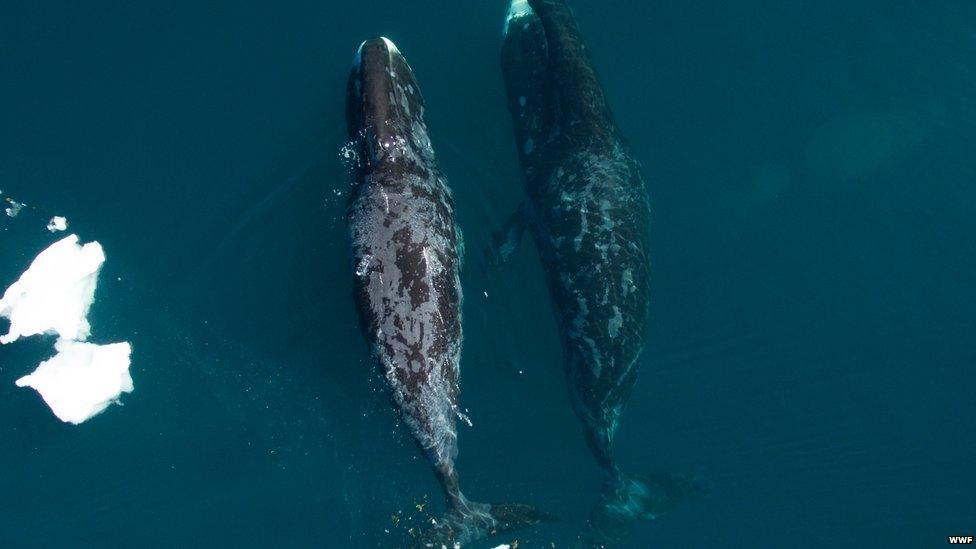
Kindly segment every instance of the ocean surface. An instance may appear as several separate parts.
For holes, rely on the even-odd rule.
[[[0,23],[0,195],[28,204],[15,219],[0,214],[0,290],[13,282],[39,252],[60,237],[44,229],[50,216],[63,215],[83,241],[98,240],[108,254],[89,319],[97,342],[131,341],[134,393],[82,425],[62,424],[34,391],[13,384],[51,354],[51,336],[0,346],[0,547],[397,547],[444,508],[435,479],[390,405],[357,326],[344,213],[351,182],[343,160],[345,80],[358,43],[381,34],[393,39],[414,68],[425,96],[431,137],[456,198],[458,220],[467,240],[461,401],[474,425],[459,427],[461,488],[475,501],[526,501],[561,516],[561,522],[476,544],[483,548],[518,540],[520,548],[572,546],[599,494],[601,477],[568,402],[554,317],[537,253],[528,239],[509,264],[491,272],[481,268],[481,250],[524,195],[499,62],[505,1],[464,1],[175,2],[30,2],[5,5]],[[616,452],[628,472],[685,471],[707,475],[713,491],[656,520],[636,524],[623,547],[940,547],[949,536],[976,533],[976,99],[976,3],[803,0],[764,2],[572,1],[620,127],[643,165],[653,209],[651,325],[638,385],[621,421]]]

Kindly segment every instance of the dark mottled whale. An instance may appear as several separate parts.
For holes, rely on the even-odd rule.
[[[570,8],[561,0],[513,0],[506,22],[502,64],[528,199],[497,236],[488,259],[503,262],[516,246],[525,228],[532,233],[547,273],[547,282],[559,321],[568,386],[574,410],[583,422],[588,444],[607,477],[602,499],[592,516],[593,536],[599,544],[622,537],[628,522],[641,517],[650,518],[668,509],[678,497],[701,488],[694,480],[668,475],[638,479],[622,475],[613,456],[612,444],[624,404],[631,395],[637,376],[639,358],[644,347],[649,311],[650,204],[639,165],[617,128]]]
[[[448,511],[418,540],[418,546],[449,546],[550,518],[525,505],[492,505],[468,501],[461,493],[454,464],[457,449],[458,389],[462,339],[460,265],[461,236],[455,223],[453,198],[432,149],[424,117],[424,104],[415,75],[393,43],[384,38],[364,42],[357,53],[347,88],[347,128],[358,158],[348,220],[355,271],[354,292],[362,329],[387,383],[392,398],[410,432],[431,463],[447,499]]]

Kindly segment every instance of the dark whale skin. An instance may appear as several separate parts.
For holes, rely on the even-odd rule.
[[[356,160],[354,188],[346,217],[354,269],[354,297],[363,334],[382,373],[392,400],[406,426],[428,459],[443,490],[448,510],[414,541],[418,547],[452,546],[554,518],[525,505],[476,503],[466,499],[460,490],[455,464],[458,449],[457,419],[467,420],[458,407],[462,331],[460,266],[463,242],[455,220],[455,206],[447,181],[440,169],[426,129],[424,102],[414,73],[394,44],[385,38],[367,41],[359,49],[347,86],[347,125]]]

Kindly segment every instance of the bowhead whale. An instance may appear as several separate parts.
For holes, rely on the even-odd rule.
[[[358,158],[347,219],[354,267],[354,296],[363,332],[386,381],[393,404],[431,464],[443,490],[448,510],[416,541],[418,547],[449,547],[478,538],[547,520],[551,517],[522,504],[494,505],[469,501],[461,492],[454,463],[458,451],[456,422],[458,418],[459,368],[462,340],[460,261],[461,236],[454,219],[454,202],[446,180],[441,172],[427,132],[422,95],[412,69],[392,42],[384,38],[364,42],[359,48],[347,85],[347,127]]]
[[[532,233],[546,272],[547,283],[560,328],[564,359],[564,371],[574,410],[582,422],[589,447],[607,476],[601,500],[592,513],[589,539],[597,546],[623,538],[628,524],[638,518],[651,518],[669,509],[679,497],[703,488],[698,480],[675,475],[636,478],[622,473],[613,455],[613,442],[623,407],[631,395],[637,376],[640,356],[645,345],[650,293],[650,207],[641,169],[615,123],[573,14],[563,0],[512,0],[504,32],[502,65],[527,198],[498,234],[488,254],[490,262],[505,262],[527,229]]]

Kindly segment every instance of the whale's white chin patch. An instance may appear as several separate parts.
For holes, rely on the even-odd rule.
[[[512,0],[507,15],[503,30],[503,35],[507,35],[511,23],[515,20],[519,18],[534,15],[534,12],[528,2],[528,0]]]
[[[369,40],[364,40],[359,46],[354,57],[353,64],[354,67],[358,67],[361,65],[363,48]],[[396,54],[400,54],[399,50],[391,40],[385,37],[379,37],[385,44],[390,55]]]
[[[381,40],[383,40],[387,47],[389,52],[392,54],[393,53],[399,53],[399,51],[395,44],[389,39],[385,37],[380,37]]]

